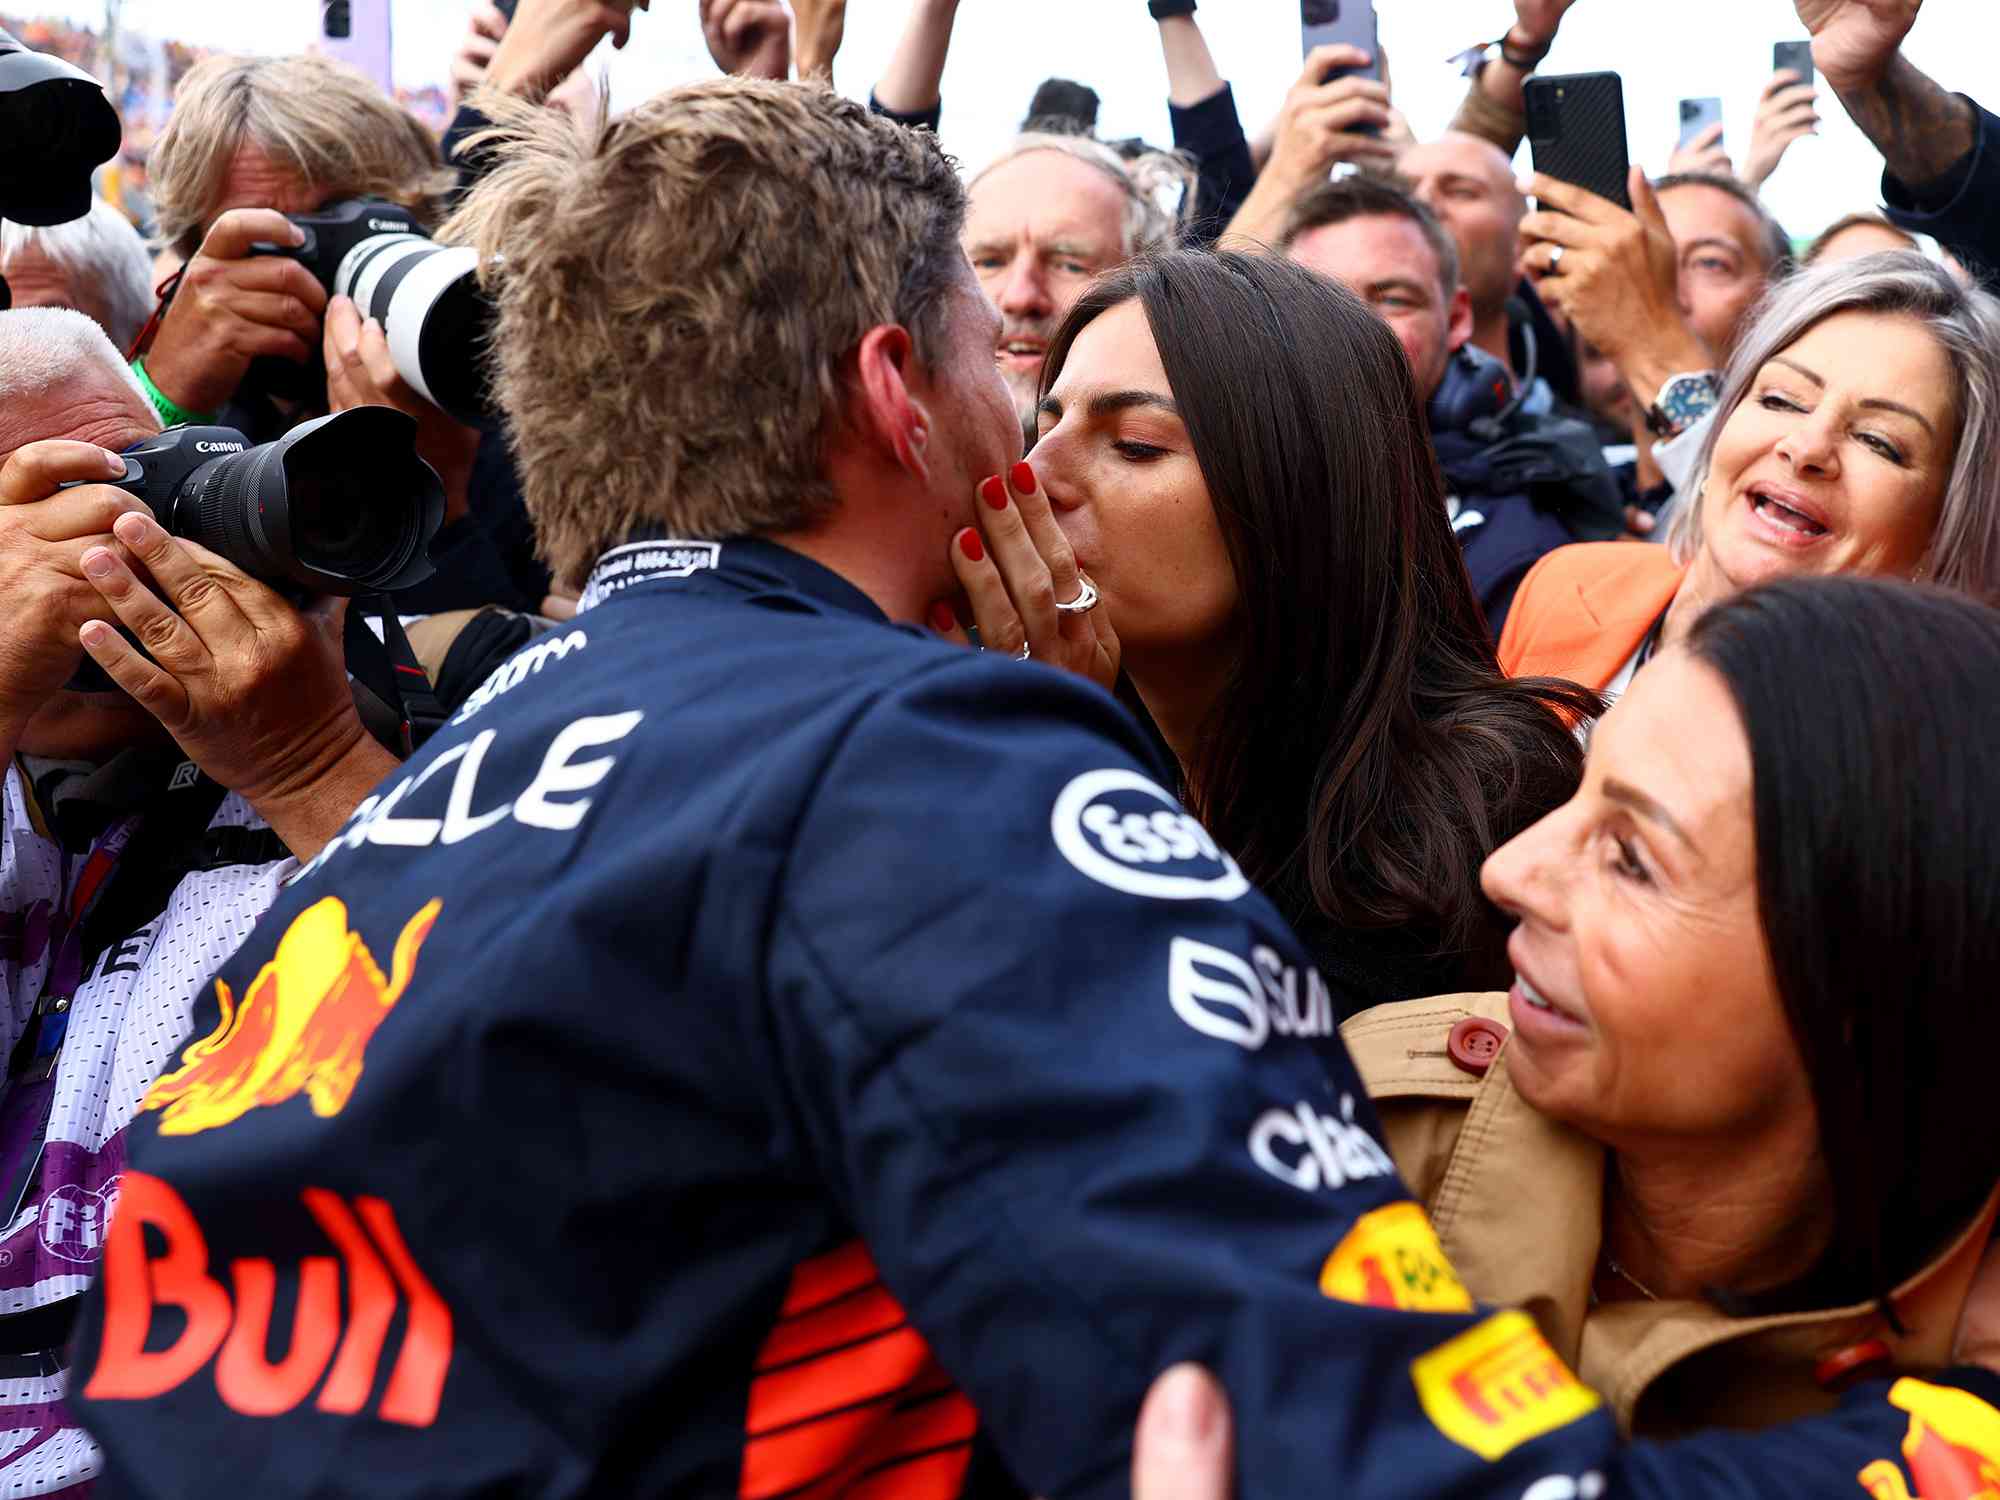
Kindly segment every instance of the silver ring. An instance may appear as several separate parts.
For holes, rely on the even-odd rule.
[[[1548,261],[1545,274],[1553,276],[1559,274],[1559,268],[1565,252],[1565,246],[1558,244],[1553,246]]]
[[[1020,651],[1013,659],[1017,661],[1026,661],[1030,659],[1032,654],[1029,646],[1025,641]]]
[[[1076,614],[1085,613],[1094,608],[1100,601],[1100,592],[1087,575],[1079,573],[1080,592],[1075,599],[1067,602],[1057,602],[1054,606],[1057,611],[1067,614]]]

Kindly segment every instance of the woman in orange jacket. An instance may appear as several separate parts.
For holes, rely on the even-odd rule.
[[[1563,676],[1616,697],[1655,650],[1681,639],[1700,612],[1754,584],[1786,577],[1849,574],[1925,579],[1985,597],[2000,586],[2000,504],[1990,475],[2000,450],[2000,304],[1916,253],[1888,252],[1801,272],[1775,289],[1730,366],[1695,490],[1675,510],[1665,547],[1649,543],[1587,543],[1552,551],[1526,576],[1506,623],[1498,657],[1512,676]]]

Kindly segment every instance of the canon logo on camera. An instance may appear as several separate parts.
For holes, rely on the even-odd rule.
[[[242,443],[207,441],[198,441],[193,445],[198,453],[230,453],[244,451],[246,445]]]
[[[366,222],[369,229],[376,232],[400,233],[410,231],[411,225],[406,221],[398,221],[378,219],[370,217]]]

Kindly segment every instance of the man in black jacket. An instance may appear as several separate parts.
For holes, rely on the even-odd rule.
[[[1323,184],[1296,201],[1282,246],[1293,259],[1344,284],[1382,315],[1404,346],[1419,391],[1429,403],[1433,440],[1448,487],[1447,501],[1470,575],[1496,640],[1518,585],[1534,562],[1555,546],[1616,532],[1615,488],[1589,432],[1576,423],[1546,422],[1521,416],[1514,379],[1505,364],[1470,343],[1475,319],[1452,238],[1429,209],[1391,181],[1357,176]]]

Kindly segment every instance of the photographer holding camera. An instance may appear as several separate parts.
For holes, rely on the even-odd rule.
[[[438,218],[455,180],[426,129],[360,74],[323,57],[210,58],[188,72],[151,159],[162,239],[184,262],[149,341],[132,365],[164,423],[223,421],[260,441],[274,438],[302,418],[368,404],[397,407],[419,420],[419,451],[446,484],[446,524],[433,549],[439,577],[397,599],[410,614],[495,603],[537,609],[547,591],[504,444],[451,418],[395,372],[384,330],[331,291],[331,266],[319,264],[319,239],[291,220],[365,200],[381,223],[408,224],[419,236]]]
[[[0,1425],[37,1434],[0,1457],[0,1489],[11,1495],[46,1495],[90,1479],[97,1450],[64,1413],[64,1349],[76,1299],[93,1275],[124,1165],[124,1130],[144,1091],[186,1031],[194,997],[276,896],[281,879],[318,849],[396,759],[365,734],[344,675],[339,601],[299,609],[227,560],[166,532],[142,501],[106,482],[130,475],[137,461],[117,456],[159,432],[155,414],[113,345],[84,314],[51,308],[0,312],[0,588],[11,619],[0,645],[0,1058],[0,1174],[10,1205],[0,1241]],[[122,690],[82,691],[85,650]],[[146,656],[108,626],[127,626]]]

